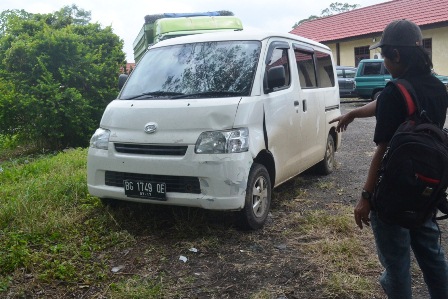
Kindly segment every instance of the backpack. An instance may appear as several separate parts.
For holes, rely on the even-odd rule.
[[[448,206],[446,196],[446,191],[448,184],[448,134],[437,125],[431,122],[426,113],[421,107],[415,92],[411,85],[404,78],[388,82],[396,86],[402,95],[407,107],[408,115],[406,121],[401,124],[393,135],[382,161],[372,199],[373,209],[381,220],[387,223],[399,225],[406,228],[417,228],[432,217],[437,220],[448,218],[448,215],[437,217],[436,212],[438,208],[443,214],[448,214]]]

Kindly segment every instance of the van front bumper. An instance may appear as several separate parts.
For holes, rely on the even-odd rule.
[[[194,154],[194,146],[189,146],[184,156],[160,156],[120,153],[115,151],[113,144],[109,144],[109,150],[90,148],[88,153],[87,176],[87,182],[89,193],[100,198],[108,198],[136,202],[169,205],[195,207],[214,210],[241,210],[244,206],[248,175],[253,161],[249,152],[229,154]],[[166,200],[156,200],[126,196],[122,180],[139,178],[166,183]],[[176,182],[175,186],[168,182]]]

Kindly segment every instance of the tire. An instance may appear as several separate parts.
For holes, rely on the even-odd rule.
[[[324,159],[320,162],[317,165],[316,169],[319,174],[327,175],[333,172],[335,168],[336,163],[335,158],[335,148],[333,136],[329,133],[327,140]]]
[[[382,91],[383,90],[379,91],[378,91],[373,94],[372,100],[377,100]]]
[[[256,230],[263,227],[267,219],[270,208],[271,200],[271,183],[269,174],[264,165],[254,163],[251,168],[248,179],[246,193],[244,209],[240,211],[240,224],[242,229],[249,230]]]

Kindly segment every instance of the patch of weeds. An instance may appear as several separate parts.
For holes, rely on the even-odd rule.
[[[369,249],[374,245],[370,245],[363,244],[366,240],[359,237],[359,233],[354,223],[351,208],[338,205],[327,206],[328,210],[311,211],[300,217],[295,217],[294,221],[295,225],[304,237],[309,237],[301,247],[303,252],[312,263],[316,264],[323,277],[323,281],[326,297],[335,298],[345,298],[352,297],[354,293],[361,298],[367,297],[375,291],[375,283],[366,278],[362,278],[362,274],[377,270],[379,271],[379,265],[377,261],[376,254]],[[373,244],[373,238],[372,233],[368,231],[370,240]]]
[[[39,276],[39,278],[43,281],[49,282],[53,280],[59,280],[67,282],[72,282],[76,281],[75,278],[77,276],[76,261],[64,259],[58,259],[54,258],[50,260],[41,260],[40,266],[43,270]]]
[[[29,263],[31,254],[27,237],[21,234],[12,232],[5,232],[2,236],[2,240],[0,243],[0,274],[5,274],[12,273],[16,269],[22,267],[26,267]]]
[[[10,276],[1,276],[0,274],[0,293],[7,291],[8,288],[12,280],[12,277]]]
[[[333,189],[335,186],[335,182],[331,182],[319,181],[317,183],[318,188],[322,189],[327,190]]]
[[[304,185],[306,185],[305,180],[299,176],[297,177],[292,179],[273,190],[273,199],[290,200],[296,198],[304,197],[306,194],[306,189],[303,188]],[[272,201],[275,202],[275,200]]]
[[[342,214],[329,210],[314,210],[309,212],[302,217],[296,217],[295,225],[302,233],[307,234],[312,234],[316,232],[323,237],[327,234],[332,235],[336,234],[349,235],[353,235],[355,230],[354,221],[351,215],[346,211]]]
[[[197,246],[201,248],[213,249],[217,249],[221,247],[222,242],[219,235],[213,235],[212,236],[206,237],[201,238]]]
[[[375,289],[374,283],[366,278],[351,274],[343,273],[332,273],[327,283],[327,287],[325,293],[325,297],[332,298],[353,298],[356,294],[356,297],[369,297],[372,293],[372,289]]]
[[[109,286],[109,292],[110,298],[131,298],[129,299],[138,298],[146,298],[150,299],[155,298],[165,298],[165,293],[163,289],[163,279],[160,277],[155,279],[147,277],[147,278],[135,276],[124,281],[113,283]]]
[[[250,296],[250,299],[271,299],[272,297],[272,293],[266,290],[262,290],[255,293]]]

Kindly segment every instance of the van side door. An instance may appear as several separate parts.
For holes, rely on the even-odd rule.
[[[295,58],[295,62],[297,75],[293,77],[298,80],[299,87],[296,100],[300,102],[300,108],[297,112],[300,118],[298,130],[301,132],[300,139],[301,158],[300,171],[307,169],[322,159],[322,155],[326,142],[325,103],[325,95],[318,85],[318,75],[316,65],[316,53],[312,48],[306,45],[297,44],[293,44]]]
[[[296,81],[293,85],[291,79],[291,64],[294,63],[293,53],[290,45],[287,41],[275,39],[270,41],[267,50],[265,58],[265,66],[263,88],[263,98],[265,141],[267,148],[274,157],[276,169],[276,185],[288,179],[297,173],[298,164],[300,163],[300,152],[301,152],[299,140],[301,139],[300,122],[300,104],[297,89],[298,85]],[[281,67],[285,71],[284,82],[282,85],[271,89],[267,79],[273,69]]]

